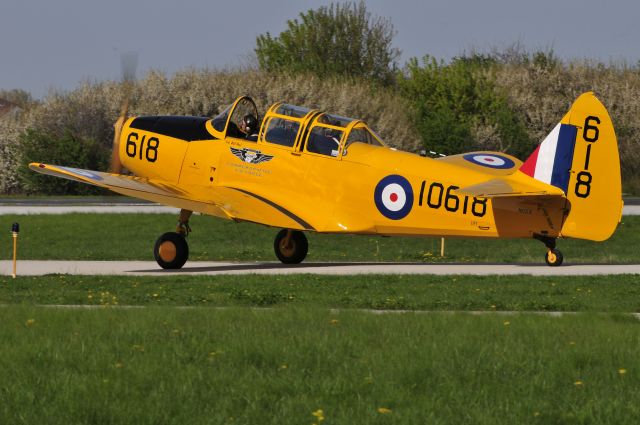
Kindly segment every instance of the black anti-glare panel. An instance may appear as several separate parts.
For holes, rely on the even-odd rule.
[[[129,127],[152,132],[187,141],[207,140],[216,139],[207,131],[205,123],[210,119],[205,117],[182,116],[145,116],[135,118]]]

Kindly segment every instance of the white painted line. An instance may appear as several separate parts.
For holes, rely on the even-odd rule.
[[[76,205],[54,206],[9,205],[0,205],[0,215],[34,215],[57,214],[80,213],[97,213],[101,214],[110,213],[128,213],[151,214],[176,214],[180,211],[178,208],[171,207],[154,204],[136,205],[129,205],[115,204],[113,205]],[[640,205],[624,206],[623,215],[640,215]]]
[[[47,274],[156,276],[163,277],[181,275],[242,275],[249,274],[272,275],[301,274],[330,275],[387,274],[461,275],[523,275],[546,276],[573,276],[625,274],[640,274],[640,264],[594,265],[566,265],[559,267],[552,267],[536,264],[436,264],[414,263],[304,263],[297,265],[286,265],[276,262],[189,262],[180,270],[162,270],[154,261],[50,261],[24,260],[18,262],[17,275],[22,276],[39,276]],[[10,275],[12,271],[12,261],[0,261],[0,275]]]
[[[56,215],[74,213],[89,213],[96,214],[115,213],[119,214],[124,213],[147,214],[179,214],[179,208],[150,204],[148,205],[94,205],[90,206],[82,205],[56,206],[22,206],[18,205],[12,206],[0,206],[0,215]]]
[[[640,313],[631,312],[573,311],[546,311],[530,310],[516,311],[510,310],[506,311],[480,310],[404,310],[397,310],[349,308],[329,308],[328,311],[332,314],[338,314],[348,312],[352,312],[376,315],[386,315],[407,314],[430,315],[446,314],[447,315],[459,315],[486,316],[490,315],[505,316],[531,315],[558,318],[565,316],[573,316],[581,314],[598,315],[620,315],[633,317],[640,320]],[[112,305],[108,304],[104,305],[80,304],[36,304],[32,307],[43,308],[58,309],[81,310],[117,309],[118,310],[136,310],[150,308],[167,308],[181,310],[215,310],[248,309],[254,311],[276,311],[275,307],[239,306],[184,306],[162,305]],[[15,304],[0,304],[0,308],[12,307]]]

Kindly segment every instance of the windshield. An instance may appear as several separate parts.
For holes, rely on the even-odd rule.
[[[214,129],[218,131],[223,132],[229,115],[230,110],[233,105],[233,103],[224,108],[224,110],[212,119],[212,124]]]

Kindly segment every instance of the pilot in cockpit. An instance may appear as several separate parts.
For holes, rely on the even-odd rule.
[[[256,118],[251,114],[246,114],[242,119],[240,125],[240,129],[245,135],[245,139],[251,141],[257,141],[258,137],[258,123]]]

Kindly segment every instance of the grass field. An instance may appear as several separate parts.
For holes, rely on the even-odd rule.
[[[66,215],[0,216],[0,229],[8,230],[0,242],[0,258],[8,259],[12,256],[10,231],[12,222],[20,222],[19,256],[23,259],[107,260],[153,260],[152,251],[153,243],[160,234],[174,229],[177,217],[170,215],[136,214],[70,214]],[[439,262],[542,263],[545,249],[540,242],[531,240],[446,239],[445,258],[440,258],[440,238],[391,238],[345,235],[325,235],[308,233],[310,250],[306,261],[412,261]],[[246,223],[239,224],[205,216],[194,216],[191,222],[194,232],[189,238],[191,260],[203,260],[274,261],[273,240],[277,229]],[[632,248],[640,245],[640,216],[626,216],[611,240],[601,243],[576,240],[559,240],[559,247],[564,253],[566,263],[634,263],[640,261],[638,250]]]
[[[0,424],[342,424],[637,424],[640,420],[640,320],[625,313],[640,312],[640,276],[552,277],[508,276],[196,276],[143,277],[54,275],[39,277],[0,278]],[[8,230],[0,245],[0,258],[10,258],[10,223],[20,221],[20,259],[152,259],[151,246],[158,235],[173,228],[175,217],[168,215],[110,215],[72,214],[64,216],[0,216],[0,227]],[[310,234],[309,261],[380,261],[541,262],[544,248],[538,241],[446,240],[446,258],[439,259],[439,239],[382,238]],[[190,244],[192,260],[274,260],[272,249],[274,229],[195,216]],[[567,262],[638,262],[639,217],[626,217],[613,238],[602,244],[579,241],[560,241]],[[543,316],[533,311],[576,312],[562,317]],[[374,314],[371,310],[397,310],[393,313]],[[464,311],[487,311],[483,316]]]
[[[167,307],[126,310],[109,308],[87,311],[51,309],[28,306],[7,306],[0,308],[2,317],[0,359],[0,423],[218,424],[229,423],[252,424],[441,424],[445,423],[504,424],[636,424],[640,418],[640,358],[637,354],[640,332],[638,320],[622,316],[580,315],[558,318],[524,315],[503,317],[438,314],[413,314],[377,315],[344,311],[335,314],[324,309],[281,308],[268,311],[242,308],[183,310]]]
[[[253,275],[241,276],[180,276],[154,277],[104,276],[78,276],[56,275],[40,277],[0,277],[0,304],[44,304],[218,307],[244,306],[257,307],[289,306],[299,308],[317,308],[463,311],[467,310],[506,311],[640,312],[640,275],[555,277],[515,276],[470,276],[388,275],[346,276],[296,275],[269,276]]]

